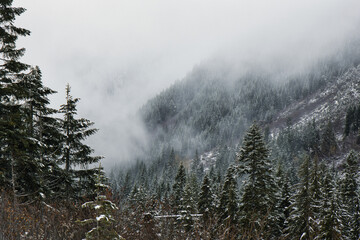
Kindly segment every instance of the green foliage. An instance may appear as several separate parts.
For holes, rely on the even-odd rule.
[[[314,239],[316,231],[316,227],[315,216],[313,211],[314,203],[311,193],[311,165],[309,156],[305,156],[302,164],[299,171],[300,178],[300,182],[297,186],[297,191],[293,197],[294,201],[291,206],[291,215],[289,221],[289,226],[287,230],[287,236],[297,239]]]
[[[330,121],[329,121],[326,126],[324,131],[322,135],[321,142],[321,150],[324,155],[329,156],[334,155],[336,152],[338,148],[336,139],[332,124],[331,123]]]
[[[183,206],[183,201],[184,193],[186,182],[186,174],[184,166],[181,164],[176,175],[174,184],[172,188],[173,193],[172,200],[172,204],[174,211],[174,213],[177,213]]]
[[[323,164],[322,169],[323,173],[323,177],[321,187],[321,194],[322,192],[320,208],[321,209],[320,218],[319,229],[320,231],[316,239],[343,239],[342,234],[341,211],[339,202],[338,195],[335,184],[334,177],[326,168]]]
[[[105,185],[106,179],[101,169],[101,166],[99,166],[96,182],[96,196],[94,201],[90,201],[83,204],[81,208],[87,208],[96,213],[94,218],[87,219],[80,221],[81,224],[86,225],[90,224],[94,227],[86,233],[86,240],[120,240],[124,239],[114,230],[114,224],[115,220],[111,213],[118,209],[116,205],[109,200],[107,198],[104,194],[109,187]]]
[[[96,169],[89,169],[88,166],[99,161],[103,157],[95,156],[91,156],[93,149],[89,146],[83,143],[84,140],[97,132],[97,129],[91,128],[94,123],[84,118],[76,119],[78,98],[73,98],[70,94],[70,86],[67,84],[66,91],[66,103],[60,106],[60,111],[64,117],[62,121],[61,129],[63,136],[63,140],[62,155],[59,163],[65,164],[65,190],[68,197],[76,198],[90,196],[94,194],[95,186],[95,178],[97,171]],[[76,167],[81,167],[81,169],[77,169]]]
[[[204,222],[207,222],[210,218],[213,211],[214,213],[214,197],[211,188],[211,183],[209,178],[208,175],[205,175],[202,185],[198,203],[198,209],[200,214],[204,214],[203,215]]]
[[[240,149],[237,161],[239,165],[239,170],[241,174],[245,174],[247,181],[243,188],[243,192],[240,203],[240,221],[241,225],[247,233],[254,232],[250,235],[256,236],[271,222],[277,222],[273,211],[276,204],[276,197],[277,187],[274,178],[270,161],[268,157],[269,153],[262,136],[259,127],[254,123],[250,128],[243,140],[243,145]]]

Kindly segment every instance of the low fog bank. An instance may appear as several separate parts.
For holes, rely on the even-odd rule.
[[[99,155],[105,156],[104,163],[107,169],[114,164],[132,161],[143,154],[151,140],[137,114],[138,109],[149,100],[178,80],[191,76],[191,69],[203,68],[215,77],[222,79],[235,79],[247,72],[254,69],[278,76],[278,81],[290,75],[303,73],[323,59],[339,55],[345,47],[352,46],[354,41],[358,40],[358,30],[360,26],[360,2],[356,0],[343,1],[339,0],[299,1],[276,0],[268,1],[246,1],[219,0],[208,2],[197,0],[187,0],[179,2],[164,0],[150,1],[110,0],[105,3],[93,0],[87,0],[54,2],[43,0],[29,0],[25,1],[15,1],[16,5],[23,6],[29,10],[17,20],[16,24],[31,30],[32,36],[19,40],[19,46],[28,48],[23,62],[40,66],[43,72],[44,83],[59,92],[52,99],[55,108],[64,102],[64,91],[66,83],[71,83],[73,96],[82,98],[78,108],[80,115],[95,122],[100,131],[88,141]]]

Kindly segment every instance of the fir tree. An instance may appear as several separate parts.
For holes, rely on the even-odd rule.
[[[231,166],[228,169],[224,182],[224,184],[222,188],[222,192],[220,198],[220,202],[217,210],[218,220],[218,226],[225,232],[231,235],[235,235],[238,230],[235,226],[238,224],[239,210],[238,198],[237,187],[237,183],[235,177],[235,167]]]
[[[88,208],[95,212],[95,217],[81,221],[81,224],[86,225],[91,224],[94,226],[91,230],[86,233],[86,239],[89,240],[106,240],[104,239],[113,240],[123,240],[123,238],[115,231],[114,226],[115,220],[112,216],[112,212],[118,209],[116,205],[109,200],[107,198],[104,192],[110,187],[106,185],[106,179],[100,165],[98,172],[98,175],[96,181],[96,196],[94,201],[87,202],[82,205],[83,208]]]
[[[61,163],[65,164],[66,182],[65,191],[68,196],[79,197],[88,196],[93,194],[95,189],[95,179],[97,172],[97,168],[89,169],[88,166],[99,161],[102,158],[98,156],[91,156],[93,149],[87,145],[83,143],[84,140],[98,131],[95,129],[90,127],[95,124],[84,118],[76,119],[77,111],[76,106],[79,100],[78,98],[73,98],[70,94],[70,86],[67,84],[66,91],[66,104],[61,105],[60,112],[64,114],[64,117],[62,127],[62,131],[64,136]],[[81,169],[77,169],[74,167],[81,167]]]
[[[210,185],[210,181],[208,175],[205,175],[202,185],[198,203],[199,214],[203,214],[203,219],[205,223],[210,219],[212,214],[214,210],[214,198]]]
[[[183,201],[184,193],[186,182],[186,174],[184,166],[181,164],[176,175],[174,184],[172,190],[173,188],[173,196],[172,205],[175,213],[177,213],[178,210],[181,210],[181,206],[183,206],[182,201]]]
[[[310,162],[310,156],[305,156],[302,164],[299,171],[300,178],[300,182],[297,186],[297,191],[293,197],[294,201],[291,206],[292,211],[291,212],[289,222],[289,227],[286,231],[288,237],[295,239],[300,239],[307,240],[315,238],[315,229],[314,225],[317,225],[314,221],[313,205],[313,201],[311,193]]]
[[[352,124],[354,123],[355,119],[355,107],[349,107],[346,114],[345,121],[344,135],[345,137],[349,136],[350,132],[351,132]]]
[[[23,106],[26,98],[26,89],[21,85],[22,80],[26,75],[26,70],[30,67],[26,64],[22,63],[19,59],[26,53],[24,48],[20,49],[16,48],[16,42],[19,36],[28,36],[30,31],[15,26],[14,23],[16,17],[22,14],[26,9],[12,6],[13,0],[7,0],[5,1],[0,1],[0,40],[1,44],[0,53],[0,59],[1,63],[0,68],[0,184],[7,189],[12,191],[14,195],[14,201],[15,203],[18,195],[24,196],[23,201],[30,200],[34,194],[38,193],[40,188],[39,177],[39,164],[31,156],[29,149],[32,148],[33,142],[28,133],[26,126],[23,122],[26,121],[26,117]]]
[[[288,219],[290,215],[291,195],[292,193],[290,189],[290,181],[288,175],[289,174],[284,173],[283,169],[281,165],[279,165],[276,175],[277,183],[279,189],[279,193],[277,209],[279,216],[279,224],[278,224],[281,230],[281,232],[284,232],[286,228],[287,230],[288,224]]]
[[[246,174],[248,180],[244,187],[243,194],[241,198],[240,211],[240,222],[247,233],[253,236],[260,236],[259,234],[265,231],[261,230],[266,226],[270,227],[269,222],[276,222],[273,210],[274,210],[276,202],[276,195],[277,189],[271,167],[271,163],[268,157],[269,155],[269,151],[266,146],[259,128],[256,124],[253,124],[244,138],[243,145],[238,154],[238,159],[239,169],[241,174]],[[273,231],[276,227],[272,226]]]
[[[197,178],[195,174],[190,174],[186,182],[186,184],[184,190],[184,207],[185,205],[186,209],[190,209],[191,213],[196,213],[197,211],[197,204],[199,197],[199,188]]]
[[[360,221],[357,218],[358,194],[358,182],[357,182],[359,167],[358,157],[356,156],[355,152],[351,151],[347,157],[343,176],[340,183],[340,188],[341,202],[344,208],[344,210],[342,214],[343,218],[343,222],[349,224],[344,224],[343,232],[345,236],[351,239],[356,239],[359,237],[353,235],[353,232],[359,232],[360,229],[353,229],[354,226],[358,225],[357,221]]]
[[[318,235],[315,239],[325,239],[329,240],[338,239],[343,239],[341,234],[342,226],[341,221],[339,201],[336,191],[335,183],[333,177],[328,170],[325,169],[325,166],[322,167],[323,174],[323,178],[321,186],[322,199],[321,202],[321,209],[319,227],[320,231]]]
[[[191,168],[191,172],[194,174],[198,175],[197,177],[200,179],[201,177],[201,173],[199,174],[200,162],[201,164],[200,159],[200,158],[198,154],[198,150],[196,150],[195,156],[192,163]]]
[[[330,120],[327,124],[322,136],[321,143],[321,150],[324,155],[329,156],[334,155],[336,152],[337,148],[337,144],[335,134],[331,123]]]
[[[38,170],[40,185],[39,193],[44,193],[49,197],[58,197],[62,190],[59,188],[63,175],[63,170],[57,165],[57,160],[61,153],[60,143],[63,136],[60,131],[60,120],[52,116],[57,113],[57,110],[47,107],[50,103],[48,96],[56,92],[44,86],[42,82],[42,76],[39,67],[35,67],[22,79],[21,84],[26,91],[26,98],[24,106],[24,111],[26,115],[26,120],[25,124],[32,144],[30,144],[28,149],[33,160],[38,162]],[[31,172],[31,174],[36,174],[36,170],[35,172]]]
[[[320,212],[321,209],[320,204],[322,196],[321,193],[321,185],[322,173],[319,168],[319,162],[318,164],[319,159],[318,159],[317,155],[315,155],[313,163],[313,164],[309,165],[312,166],[310,172],[310,183],[309,192],[311,196],[312,201],[311,210],[314,219],[318,219]],[[317,234],[318,228],[317,230],[316,225],[314,225],[314,231],[316,236]]]

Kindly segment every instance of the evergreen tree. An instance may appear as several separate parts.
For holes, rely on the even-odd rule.
[[[313,164],[309,165],[312,166],[310,172],[310,183],[309,190],[311,197],[312,200],[311,211],[313,214],[313,218],[318,220],[321,209],[320,205],[322,196],[321,193],[321,185],[322,173],[319,168],[319,162],[318,164],[319,159],[318,159],[317,155],[315,155],[313,163]],[[316,236],[318,230],[314,224],[314,229]]]
[[[335,134],[331,123],[330,120],[327,124],[322,136],[321,143],[321,150],[324,155],[329,156],[330,156],[336,153],[337,148],[337,144]]]
[[[183,206],[182,201],[183,201],[185,185],[186,185],[186,174],[184,166],[181,164],[176,175],[174,184],[172,189],[173,191],[173,196],[172,205],[175,213],[179,212],[177,211],[180,210],[181,210],[181,206]]]
[[[104,193],[110,187],[104,183],[106,183],[106,179],[102,171],[100,166],[98,170],[98,175],[96,181],[96,196],[94,201],[85,202],[82,206],[84,208],[88,208],[95,212],[95,217],[81,221],[81,224],[86,225],[91,224],[95,226],[92,229],[86,233],[86,240],[104,240],[106,239],[111,240],[123,240],[123,238],[115,231],[114,226],[115,220],[112,216],[112,212],[118,209],[116,205],[107,199],[106,195]]]
[[[356,230],[354,227],[359,224],[356,222],[360,220],[356,216],[358,212],[357,210],[359,198],[358,193],[358,182],[357,182],[359,167],[359,162],[358,158],[355,153],[356,152],[351,151],[346,159],[346,163],[344,169],[344,173],[340,183],[340,188],[341,202],[344,208],[344,210],[342,214],[343,218],[343,222],[349,224],[344,224],[343,232],[344,236],[345,236],[351,239],[358,239],[359,235],[354,236],[353,233],[359,233],[360,230],[358,225]]]
[[[288,219],[290,215],[291,195],[292,193],[290,189],[290,181],[288,175],[289,174],[284,173],[283,169],[281,165],[279,165],[276,175],[277,183],[277,185],[279,189],[278,205],[276,210],[278,211],[279,217],[279,224],[278,224],[281,230],[283,233],[288,226]]]
[[[197,204],[199,197],[199,188],[197,178],[195,174],[190,174],[186,182],[186,184],[184,190],[184,203],[185,207],[191,211],[191,213],[196,213],[197,211]]]
[[[198,154],[198,150],[196,150],[195,157],[193,160],[191,167],[191,172],[194,174],[198,175],[199,174],[200,162],[201,164],[200,159],[200,158]],[[200,179],[201,177],[201,175],[197,177]]]
[[[354,114],[354,119],[353,130],[354,132],[358,132],[360,128],[360,103],[356,108],[356,110]]]
[[[211,218],[214,210],[214,198],[210,185],[211,184],[209,179],[208,175],[205,175],[202,185],[198,203],[198,209],[200,214],[203,214],[203,219],[205,223]]]
[[[31,31],[14,26],[15,18],[23,13],[26,9],[19,7],[12,7],[13,0],[7,0],[5,1],[0,1],[0,40],[1,44],[0,53],[0,151],[0,184],[7,189],[12,191],[14,195],[14,201],[15,203],[18,195],[23,196],[23,201],[29,200],[33,196],[39,192],[40,185],[39,180],[38,163],[32,159],[29,149],[32,148],[33,142],[29,135],[26,127],[23,123],[26,119],[23,106],[26,98],[26,89],[22,86],[21,81],[27,74],[25,71],[30,67],[26,64],[22,63],[19,59],[26,53],[24,48],[16,49],[16,42],[19,36],[28,36]]]
[[[353,122],[354,124],[355,118],[355,107],[352,106],[348,108],[345,119],[345,123],[344,136],[349,136],[350,133],[352,129],[351,130],[352,126]]]
[[[333,177],[330,172],[325,169],[325,166],[322,167],[324,174],[321,186],[322,199],[321,202],[321,213],[319,227],[320,231],[316,239],[325,239],[329,240],[338,239],[343,239],[341,232],[342,227],[340,214],[341,214],[338,197],[336,191],[335,185]]]
[[[270,222],[275,223],[277,221],[273,211],[276,203],[276,196],[277,188],[272,171],[271,163],[268,157],[269,155],[269,151],[266,146],[259,128],[255,123],[250,128],[243,140],[243,145],[239,152],[238,157],[239,170],[241,174],[246,174],[248,179],[244,187],[243,194],[241,198],[240,211],[240,222],[246,232],[252,236],[261,236],[265,231],[263,230],[267,225],[270,229]],[[278,228],[277,227],[271,226],[272,231]]]
[[[237,183],[235,177],[235,167],[231,166],[228,169],[224,182],[224,184],[222,188],[222,192],[220,198],[220,202],[217,210],[218,220],[218,226],[225,232],[229,234],[230,236],[235,235],[238,230],[236,227],[238,223],[239,211],[238,197],[237,188]]]
[[[79,100],[78,98],[73,98],[70,94],[70,86],[67,84],[66,91],[66,104],[61,105],[60,112],[64,114],[64,118],[62,122],[62,130],[64,137],[63,142],[62,157],[59,163],[63,163],[65,166],[66,179],[65,186],[66,195],[74,197],[79,197],[88,196],[94,194],[95,186],[95,179],[97,172],[97,168],[89,169],[89,165],[97,162],[102,158],[98,156],[91,156],[93,149],[87,145],[83,143],[84,140],[98,131],[95,129],[90,127],[95,124],[84,118],[76,119],[77,111],[76,106]],[[76,167],[81,167],[81,169],[76,169]]]
[[[305,128],[303,132],[303,137],[302,142],[303,140],[303,146],[306,151],[316,154],[318,154],[320,150],[319,146],[320,138],[320,130],[319,130],[315,121],[314,119],[313,121],[308,123]]]
[[[63,170],[57,165],[57,160],[61,153],[60,144],[63,136],[60,131],[60,120],[52,116],[57,113],[57,110],[47,107],[50,103],[48,96],[56,92],[44,86],[42,82],[42,76],[39,67],[35,67],[22,79],[21,84],[26,91],[26,98],[24,106],[24,112],[26,115],[25,125],[32,144],[30,144],[28,149],[32,160],[37,162],[39,167],[34,171],[29,174],[34,174],[38,173],[39,177],[40,185],[39,193],[45,193],[46,196],[57,197],[62,193],[59,188],[63,175]]]
[[[291,212],[289,222],[289,227],[286,231],[288,237],[295,239],[300,239],[307,240],[315,238],[315,227],[316,223],[314,222],[313,203],[311,192],[310,162],[310,156],[305,156],[302,164],[299,171],[300,182],[297,186],[297,191],[293,197],[294,201],[291,206],[292,211]]]

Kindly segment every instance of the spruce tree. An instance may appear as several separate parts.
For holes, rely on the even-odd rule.
[[[113,240],[120,240],[124,239],[115,231],[114,226],[115,220],[112,216],[113,212],[118,209],[116,205],[106,198],[105,191],[110,188],[106,183],[106,179],[100,165],[98,172],[96,182],[96,196],[94,201],[90,201],[83,204],[81,208],[87,208],[95,213],[94,217],[86,220],[80,221],[81,224],[86,225],[92,224],[93,228],[86,233],[86,239],[89,240],[106,240],[104,239]]]
[[[290,185],[290,181],[287,173],[284,173],[284,171],[281,165],[279,165],[276,175],[277,185],[279,189],[278,198],[278,203],[276,209],[279,215],[279,222],[278,226],[283,234],[286,228],[287,230],[288,224],[288,220],[290,216],[290,212],[291,198],[292,191],[290,190],[291,186]]]
[[[274,178],[269,157],[269,151],[265,144],[259,128],[256,124],[253,124],[245,136],[243,141],[243,145],[238,154],[238,161],[240,173],[246,176],[247,180],[243,189],[243,194],[241,198],[240,211],[240,223],[247,233],[253,236],[261,236],[265,232],[263,228],[272,228],[271,231],[276,230],[276,226],[269,226],[270,222],[275,223],[277,221],[273,211],[275,207],[277,187]],[[270,229],[265,229],[269,233]]]
[[[66,103],[60,106],[60,111],[64,117],[62,121],[61,129],[64,136],[63,142],[62,155],[60,162],[65,165],[65,172],[66,176],[65,181],[65,191],[67,196],[76,198],[90,196],[95,192],[95,179],[97,172],[97,168],[89,168],[89,164],[97,163],[102,157],[96,156],[92,156],[93,149],[87,145],[83,143],[84,140],[97,132],[97,129],[91,127],[94,123],[84,118],[76,119],[77,111],[77,103],[79,102],[79,98],[73,98],[70,94],[70,86],[67,84],[66,91]]]
[[[350,133],[352,129],[352,124],[354,123],[355,119],[355,107],[352,106],[348,108],[345,119],[344,138],[345,137],[349,136]]]
[[[306,240],[313,239],[316,233],[315,230],[316,223],[314,221],[313,205],[313,201],[311,193],[311,182],[310,171],[311,165],[309,156],[305,156],[302,164],[299,171],[300,181],[297,186],[297,190],[293,198],[293,202],[291,206],[292,210],[290,214],[289,225],[288,229],[286,231],[286,236],[295,239],[302,239]]]
[[[321,194],[322,192],[321,205],[320,203],[321,208],[319,226],[320,231],[316,239],[327,239],[332,240],[339,239],[343,239],[341,231],[342,229],[341,218],[340,214],[341,214],[339,203],[338,195],[336,191],[335,183],[334,178],[326,168],[324,165],[322,168],[323,174],[323,178],[321,186]]]
[[[239,219],[239,208],[237,188],[236,171],[234,166],[230,166],[227,171],[222,189],[220,198],[220,202],[217,210],[218,220],[218,224],[219,228],[223,230],[225,233],[230,234],[226,237],[230,239],[230,236],[235,235],[238,231],[237,226]]]
[[[174,213],[176,213],[180,210],[183,205],[183,201],[184,193],[186,182],[186,174],[184,166],[181,164],[177,172],[173,186],[172,191],[173,191],[172,196],[172,205]]]
[[[358,194],[358,182],[357,182],[359,167],[359,160],[355,152],[351,151],[348,156],[346,160],[346,164],[345,164],[343,176],[340,183],[340,190],[341,202],[344,209],[342,214],[343,218],[343,222],[348,224],[344,224],[343,232],[344,236],[345,236],[351,239],[357,239],[359,236],[353,233],[359,233],[360,231],[357,221],[359,221],[358,216],[357,217],[358,212],[357,208],[359,203],[358,202],[359,195]]]
[[[337,144],[335,135],[331,122],[329,121],[326,126],[324,131],[322,135],[321,144],[321,152],[326,156],[330,156],[335,154],[337,149]]]
[[[203,214],[203,219],[205,223],[209,221],[209,220],[212,216],[214,209],[214,197],[211,188],[211,184],[208,175],[205,175],[202,185],[198,203],[198,209],[200,214]]]
[[[53,115],[57,113],[57,110],[47,107],[50,103],[48,96],[56,92],[44,86],[42,82],[42,75],[39,67],[33,67],[27,75],[22,79],[21,84],[25,90],[27,88],[24,110],[26,117],[25,125],[32,144],[28,148],[32,159],[38,163],[38,167],[37,171],[39,175],[40,187],[39,192],[54,198],[62,194],[59,187],[63,178],[63,170],[58,166],[57,161],[61,153],[60,143],[63,136],[60,129],[60,120]]]
[[[316,154],[313,160],[313,164],[309,165],[311,166],[310,173],[310,185],[309,190],[311,197],[312,201],[311,210],[314,216],[313,217],[314,219],[318,219],[321,210],[320,203],[322,199],[321,190],[321,179],[323,178],[322,171],[320,171],[319,166],[319,160]],[[318,230],[314,224],[314,231],[316,235]]]
[[[28,36],[30,31],[15,26],[14,23],[16,17],[22,14],[26,9],[12,6],[13,0],[4,0],[0,2],[0,40],[1,44],[0,53],[0,151],[0,184],[5,188],[12,191],[14,195],[14,201],[15,203],[18,195],[23,196],[22,201],[30,200],[34,195],[38,193],[40,187],[38,170],[39,166],[37,162],[32,159],[29,149],[32,148],[33,142],[29,135],[26,127],[23,123],[26,119],[23,106],[25,102],[27,89],[22,86],[22,79],[26,77],[28,65],[20,62],[20,58],[25,54],[25,48],[16,48],[16,42],[19,36]]]

